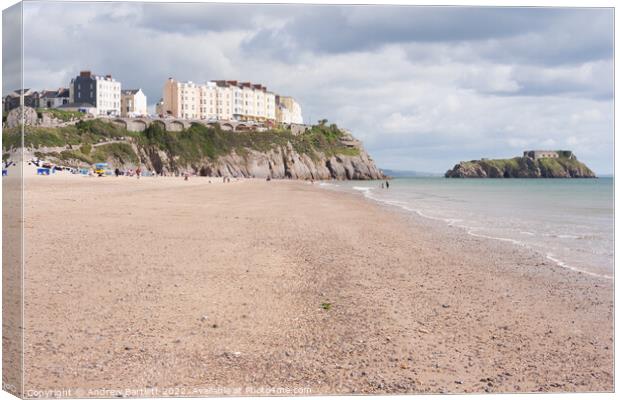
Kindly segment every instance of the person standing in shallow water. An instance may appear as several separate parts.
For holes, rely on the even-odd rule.
[[[386,180],[385,185],[386,183],[386,188],[389,189],[389,181]]]

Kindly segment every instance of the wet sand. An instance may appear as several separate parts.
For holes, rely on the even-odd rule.
[[[357,195],[330,191],[304,182],[255,181],[209,184],[207,179],[102,177],[28,177],[26,181],[25,246],[25,395],[38,396],[45,390],[64,390],[70,396],[138,395],[283,394],[468,392],[613,391],[613,282],[563,269],[542,258],[510,244],[465,235],[460,231],[377,205]]]

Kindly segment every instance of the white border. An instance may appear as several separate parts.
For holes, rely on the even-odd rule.
[[[518,2],[508,1],[478,0],[474,1],[456,0],[439,1],[435,0],[416,1],[408,0],[391,0],[387,2],[377,1],[363,1],[343,0],[333,1],[325,0],[303,1],[296,0],[282,1],[275,0],[265,1],[256,0],[232,1],[226,0],[212,1],[149,0],[149,2],[160,3],[235,3],[258,4],[264,3],[277,4],[339,4],[343,5],[364,4],[447,6],[484,6],[525,7],[606,7],[615,8],[617,2],[609,0],[573,1],[543,0],[522,0]],[[548,400],[599,399],[615,398],[617,394],[603,393],[557,393],[547,394],[502,394],[444,395],[399,395],[398,399],[456,399],[487,398],[491,398],[499,400],[511,400],[525,397],[529,399],[543,398]],[[614,138],[615,140],[615,123],[617,115],[615,104],[615,95],[618,91],[618,83],[615,79],[616,66],[615,61],[616,48],[619,37],[618,33],[614,28]],[[359,396],[318,396],[323,399],[338,400],[359,400]],[[614,176],[619,175],[619,167],[615,162],[615,157],[620,147],[620,143],[614,140]],[[616,188],[614,180],[614,214],[619,204]],[[9,0],[2,3],[3,10],[19,2],[15,0]],[[16,398],[6,392],[0,391],[0,400]],[[393,399],[394,395],[379,395],[371,398],[384,400]],[[144,2],[139,0],[106,0],[106,2]],[[619,358],[614,345],[614,367],[618,364]],[[63,0],[61,1],[90,2],[102,2],[97,0]],[[295,400],[303,399],[314,400],[317,396],[310,397],[294,397]],[[618,293],[614,289],[614,305],[618,304]],[[614,242],[614,254],[618,254],[619,244]],[[614,370],[614,387],[618,384],[617,377]],[[618,221],[614,220],[614,235],[618,226]],[[614,335],[614,343],[616,343],[618,336],[616,329]],[[618,311],[616,307],[614,317],[614,322]],[[2,70],[0,64],[0,84]],[[614,25],[615,23],[615,9],[614,11]],[[2,217],[0,211],[0,223]],[[0,29],[0,39],[2,34]],[[0,194],[2,189],[0,184]]]

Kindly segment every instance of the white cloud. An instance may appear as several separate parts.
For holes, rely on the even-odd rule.
[[[81,68],[114,75],[127,87],[143,87],[151,105],[160,99],[163,81],[170,76],[183,80],[238,79],[264,83],[277,93],[295,96],[302,104],[306,120],[328,119],[353,130],[382,167],[442,171],[462,159],[519,155],[525,148],[552,146],[572,149],[598,172],[609,172],[612,168],[613,97],[612,14],[609,10],[485,9],[386,7],[324,7],[319,6],[114,3],[29,3],[25,3],[25,59],[26,85],[38,89],[64,86]]]

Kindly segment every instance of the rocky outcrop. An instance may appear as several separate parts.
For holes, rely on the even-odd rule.
[[[94,162],[106,161],[110,168],[134,169],[139,165],[143,168],[163,175],[177,175],[187,173],[203,176],[224,177],[246,177],[282,179],[323,180],[327,179],[346,180],[365,180],[384,179],[385,175],[377,167],[360,142],[355,139],[348,133],[339,138],[339,151],[331,150],[330,154],[316,150],[298,151],[289,140],[283,144],[273,144],[266,150],[261,151],[254,148],[240,147],[217,157],[202,157],[189,162],[178,154],[141,140],[130,137],[124,137],[97,143],[87,150],[77,146],[68,145],[64,147],[42,147],[28,150],[32,157],[43,158],[55,164],[73,167],[91,167]],[[96,155],[98,158],[87,159]]]
[[[16,108],[15,108],[8,112],[6,120],[6,127],[11,128],[16,127],[20,125],[38,125],[38,117],[37,113],[35,109],[30,107],[21,106]]]
[[[461,162],[445,173],[445,177],[450,178],[594,178],[597,176],[586,165],[578,161],[574,154],[569,157],[547,158],[534,159],[529,157],[517,157],[510,159],[488,160],[474,160]]]
[[[32,107],[24,106],[20,106],[9,111],[4,126],[7,128],[13,128],[21,125],[28,126],[34,126],[51,128],[73,124],[81,119],[88,118],[87,116],[81,117],[80,118],[74,117],[64,120],[55,117],[53,113],[48,110],[43,110],[39,112]]]
[[[242,155],[235,152],[219,157],[215,160],[205,159],[190,165],[180,165],[174,158],[162,151],[151,148],[136,148],[142,164],[147,168],[160,173],[171,174],[189,172],[203,176],[228,177],[246,177],[284,179],[309,179],[322,180],[327,179],[350,180],[361,180],[384,179],[384,175],[360,144],[358,148],[359,155],[342,155],[338,154],[329,156],[321,153],[308,154],[296,152],[291,143],[285,145],[277,146],[266,152],[261,152],[247,148]]]

